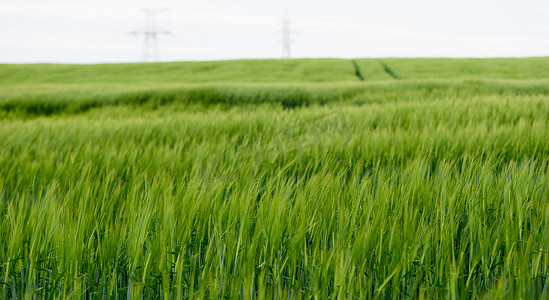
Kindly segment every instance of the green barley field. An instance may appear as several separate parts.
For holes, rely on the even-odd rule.
[[[549,57],[511,59],[354,59],[264,60],[135,64],[80,65],[0,65],[0,299],[182,299],[195,298],[294,299],[298,298],[387,299],[546,299],[549,292]]]

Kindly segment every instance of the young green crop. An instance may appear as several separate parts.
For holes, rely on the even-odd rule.
[[[17,298],[259,298],[534,298],[546,298],[549,282],[549,100],[546,78],[531,80],[394,80],[372,83],[282,83],[123,87],[119,90],[69,89],[69,85],[49,86],[31,85],[45,90],[23,92],[21,86],[4,86],[0,107],[0,293],[2,299]],[[151,101],[126,101],[122,95],[130,89],[135,95]],[[284,102],[297,99],[315,99],[294,107]],[[175,94],[193,98],[164,101]]]
[[[547,160],[549,133],[546,124],[549,107],[546,97],[504,99],[485,98],[378,104],[361,106],[319,107],[288,111],[271,106],[225,110],[213,109],[173,112],[177,107],[169,106],[154,112],[121,108],[104,115],[100,109],[89,114],[22,121],[3,121],[0,132],[0,147],[3,246],[0,253],[4,297],[31,295],[70,297],[111,295],[115,297],[172,295],[176,297],[216,296],[261,297],[285,296],[299,297],[328,296],[357,297],[380,296],[474,297],[490,293],[539,297],[546,290],[548,271],[548,188]]]

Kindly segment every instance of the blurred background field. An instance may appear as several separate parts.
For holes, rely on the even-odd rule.
[[[72,65],[39,64],[19,65],[0,65],[0,110],[39,115],[66,112],[80,112],[97,107],[117,105],[141,105],[147,103],[155,106],[167,104],[234,105],[270,103],[278,103],[285,107],[291,107],[332,102],[354,102],[358,103],[394,100],[404,100],[412,95],[426,98],[451,96],[492,95],[534,95],[547,93],[549,73],[549,58],[507,59],[359,59],[355,60],[333,59],[265,60],[132,64]]]

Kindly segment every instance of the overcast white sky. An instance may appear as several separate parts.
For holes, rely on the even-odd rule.
[[[341,0],[337,1],[317,0],[202,0],[198,1],[96,0],[0,0],[0,62],[9,63],[32,62],[95,63],[102,62],[132,62],[141,60],[143,38],[129,35],[129,31],[143,29],[146,18],[141,8],[166,8],[170,10],[158,16],[158,28],[172,31],[174,36],[161,36],[159,40],[161,61],[234,59],[247,58],[277,58],[281,56],[281,31],[284,9],[288,9],[296,33],[293,37],[292,52],[294,57],[498,57],[549,56],[549,0],[432,0],[416,1],[394,0]]]

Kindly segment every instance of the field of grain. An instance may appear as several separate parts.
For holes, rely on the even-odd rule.
[[[547,297],[549,278],[549,58],[518,59],[396,59],[241,61],[103,65],[0,65],[0,298],[178,299],[183,298],[383,298],[509,298],[538,299]]]

